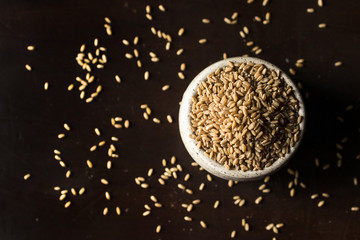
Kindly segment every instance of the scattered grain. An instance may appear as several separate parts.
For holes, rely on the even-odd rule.
[[[26,64],[25,66],[26,70],[31,71],[32,69],[32,67],[30,65]]]
[[[182,72],[178,72],[178,77],[183,80],[184,78],[185,80],[185,77],[183,73]]]
[[[259,186],[258,190],[262,191],[263,190],[266,188],[266,184],[263,184]]]
[[[167,120],[169,123],[173,123],[173,119],[172,119],[171,115],[167,115]]]
[[[64,133],[60,133],[58,136],[59,140],[60,139],[65,137],[65,134]]]
[[[68,192],[68,190],[64,189],[66,190],[63,190],[59,193],[63,194],[67,194]]]
[[[290,196],[293,197],[295,196],[295,189],[293,187],[290,191]]]
[[[153,202],[158,202],[157,198],[153,195],[151,195],[150,198]]]
[[[149,184],[145,183],[142,183],[140,186],[145,189],[149,188]]]
[[[63,201],[66,197],[66,194],[61,194],[59,198],[59,201]]]
[[[125,128],[129,128],[130,124],[129,120],[125,120],[124,125]]]
[[[319,207],[322,207],[325,203],[324,199],[323,201],[322,199],[320,202],[319,201],[317,206]]]
[[[184,220],[187,221],[192,221],[192,218],[188,216],[184,216]]]
[[[198,42],[201,44],[203,44],[207,42],[207,39],[203,38],[204,39],[200,39]]]
[[[115,78],[116,82],[121,83],[121,78],[117,75],[115,75]]]
[[[330,194],[326,193],[322,193],[321,195],[326,198],[329,198],[330,196]]]
[[[178,165],[176,166],[179,171],[182,172],[183,170],[181,165],[180,164],[176,164]]]
[[[167,51],[170,50],[171,44],[171,42],[167,42],[165,46],[165,48]]]
[[[172,156],[170,160],[171,164],[175,165],[174,164],[176,163],[176,157],[174,156]],[[176,171],[176,168],[173,170]]]
[[[159,5],[158,7],[160,11],[165,12],[166,10],[164,6],[163,5]]]
[[[238,16],[238,12],[234,12],[231,17],[232,20],[233,18],[233,20],[237,18]]]
[[[261,22],[262,21],[260,17],[259,16],[255,16],[254,19],[254,21],[259,22]]]
[[[93,166],[92,162],[89,160],[87,160],[87,166],[90,168],[94,167]]]
[[[162,206],[162,204],[157,202],[158,203],[154,203],[154,206],[158,208],[161,208]]]
[[[264,228],[269,231],[270,230],[274,227],[274,223],[271,223],[269,224]]]
[[[357,212],[358,210],[359,212],[359,207],[355,206],[353,206],[352,208],[351,206],[351,211]]]
[[[296,75],[296,71],[292,68],[289,68],[289,73],[292,75]]]
[[[243,27],[243,31],[245,34],[249,34],[249,30],[247,26],[245,26]]]
[[[147,71],[145,71],[144,76],[144,80],[148,80],[149,78],[149,72]]]
[[[150,5],[146,5],[146,9],[145,7],[146,13],[150,13],[151,12],[151,8]]]
[[[103,215],[106,216],[107,215],[109,211],[108,207],[105,207],[103,210]]]
[[[73,188],[71,188],[71,192],[75,197],[77,195],[76,190]]]
[[[182,36],[183,35],[185,30],[183,29],[185,28],[180,28],[178,31],[178,36]]]
[[[185,63],[181,63],[180,68],[181,71],[185,71],[186,67],[186,64]]]
[[[116,213],[117,215],[121,215],[121,210],[119,206],[116,206]]]
[[[327,164],[323,166],[322,169],[325,170],[329,169],[330,168],[330,164]]]
[[[92,152],[96,150],[97,149],[97,145],[95,145],[91,147],[90,150]]]
[[[190,189],[185,189],[186,193],[190,194],[191,196],[193,193],[194,192]]]
[[[78,191],[79,195],[83,195],[85,192],[85,188],[83,186],[79,191],[79,193]]]
[[[320,195],[316,193],[317,194],[312,194],[311,197],[311,199],[314,199],[318,197]]]
[[[108,180],[104,179],[101,179],[100,182],[105,185],[108,185],[109,184]]]
[[[202,228],[206,229],[207,227],[206,223],[204,221],[200,221],[200,224]]]
[[[130,53],[126,53],[125,56],[126,58],[131,59],[133,58],[133,55]]]
[[[170,87],[170,85],[165,85],[162,87],[162,91],[167,91]]]
[[[150,215],[151,211],[149,210],[144,212],[142,212],[144,213],[141,215],[146,216]]]
[[[255,200],[255,204],[259,204],[262,200],[263,199],[262,196],[260,196]]]
[[[245,231],[249,231],[250,229],[250,227],[248,223],[246,223],[244,227]]]
[[[150,61],[155,62],[159,62],[160,59],[158,57],[154,57],[150,59],[152,60]]]
[[[34,46],[30,45],[28,46],[27,47],[28,52],[29,51],[32,51],[36,48]]]
[[[277,229],[278,228],[282,228],[284,225],[284,223],[279,223],[275,225]]]
[[[139,37],[137,36],[135,36],[133,40],[133,44],[136,45],[137,45],[139,41]]]
[[[107,17],[105,17],[104,20],[109,24],[111,24],[111,20]]]
[[[165,181],[161,178],[158,178],[158,182],[162,185],[165,185]]]
[[[315,9],[313,8],[308,8],[306,9],[307,13],[314,13],[315,11]]]
[[[111,196],[110,196],[109,192],[106,191],[105,194],[105,198],[108,200],[110,200]]]
[[[266,176],[264,179],[264,183],[265,183],[269,182],[270,178],[270,176]]]
[[[153,15],[147,14],[145,15],[147,19],[151,21],[153,19],[152,16]]]
[[[70,207],[71,203],[71,201],[69,201],[65,203],[64,207],[66,208]]]
[[[183,49],[179,49],[176,53],[178,56],[182,54],[184,51]]]
[[[29,174],[25,174],[23,178],[25,179],[23,180],[28,180],[31,176],[31,174],[27,173]]]
[[[318,167],[320,166],[320,163],[318,158],[316,158],[314,159],[315,163],[315,166]]]
[[[268,22],[270,19],[270,12],[266,12],[265,17],[265,18]]]
[[[342,66],[342,62],[340,61],[338,61],[334,63],[334,66],[337,67]]]
[[[202,23],[207,24],[209,24],[211,21],[209,19],[205,18],[203,18],[202,21]]]
[[[225,23],[228,24],[232,24],[232,22],[229,18],[225,17],[224,20]]]
[[[188,211],[186,212],[191,212],[193,208],[193,204],[190,204],[188,205],[186,210]]]
[[[246,36],[244,32],[243,31],[239,31],[239,33],[242,38],[246,38]]]
[[[50,83],[46,82],[44,84],[44,90],[48,90],[49,86],[49,84]]]

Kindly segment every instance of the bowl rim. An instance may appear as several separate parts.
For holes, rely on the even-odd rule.
[[[297,150],[303,138],[306,118],[304,102],[302,98],[299,90],[296,85],[286,73],[272,63],[258,58],[250,57],[243,57],[234,57],[221,60],[210,65],[201,71],[189,84],[183,95],[179,112],[179,128],[181,137],[186,149],[192,158],[202,167],[207,171],[218,177],[229,180],[242,181],[250,181],[263,178],[277,171],[287,163]],[[232,169],[229,170],[223,165],[206,156],[204,151],[200,149],[196,146],[196,140],[190,138],[190,134],[192,134],[190,113],[192,102],[192,98],[197,92],[198,85],[203,81],[206,80],[208,75],[217,69],[228,65],[228,61],[235,62],[251,62],[257,64],[262,64],[269,69],[274,70],[280,73],[286,83],[292,87],[295,96],[299,103],[299,115],[304,118],[300,124],[300,134],[298,140],[293,147],[290,148],[290,152],[283,157],[276,160],[272,165],[261,170],[251,171],[244,171]]]

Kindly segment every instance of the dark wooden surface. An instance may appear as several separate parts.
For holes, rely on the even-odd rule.
[[[262,7],[259,0],[250,5],[243,1],[86,1],[0,1],[0,135],[0,240],[38,239],[229,239],[232,230],[237,230],[237,239],[270,239],[277,234],[264,230],[269,222],[284,222],[277,239],[360,239],[360,212],[350,212],[351,206],[360,206],[360,190],[351,183],[354,176],[360,178],[360,161],[355,158],[359,151],[359,95],[360,85],[358,61],[360,33],[359,24],[360,2],[356,0],[338,1],[326,0],[323,8],[317,7],[315,0],[271,1],[267,7]],[[306,190],[296,186],[296,197],[290,198],[287,184],[294,178],[284,169],[272,176],[268,186],[272,193],[264,194],[257,189],[262,182],[240,183],[229,189],[226,181],[214,177],[212,182],[206,181],[206,173],[191,165],[192,161],[180,139],[177,122],[178,104],[187,85],[196,74],[209,64],[221,59],[224,51],[231,57],[251,53],[237,32],[245,25],[251,28],[249,38],[264,50],[259,56],[287,71],[298,58],[305,58],[305,67],[298,70],[293,80],[303,85],[302,94],[309,93],[306,103],[308,121],[304,140],[299,151],[287,167],[298,170],[300,174],[299,180],[307,185]],[[90,105],[80,100],[78,91],[67,92],[66,88],[78,76],[85,76],[74,60],[81,43],[91,45],[95,36],[106,49],[109,61],[104,70],[95,70],[96,82],[103,86],[103,92]],[[169,180],[163,187],[156,180],[165,169],[160,165],[162,157],[168,160],[174,154],[184,169],[177,180]],[[120,138],[116,144],[120,158],[113,160],[113,169],[106,170],[107,153],[105,148],[90,153],[89,148],[101,140],[109,140],[112,135]],[[135,48],[122,46],[121,39],[131,40],[137,35],[141,38],[138,47],[143,68],[138,69],[134,60],[125,59],[124,54]],[[65,189],[86,187],[86,193],[82,196],[67,195],[73,204],[66,210],[53,186],[60,186]],[[168,52],[164,50],[165,42],[152,35],[151,26],[171,34],[173,38],[172,48]],[[139,105],[148,103],[156,116],[163,120],[160,125],[144,120]],[[153,210],[150,216],[143,218],[144,204],[151,204],[149,196],[154,194],[165,207]],[[130,129],[114,129],[109,122],[112,116],[121,116],[131,121]],[[145,190],[135,184],[134,177],[145,176],[150,167],[154,168],[154,175],[146,180],[152,186]],[[317,207],[318,200],[310,200],[310,194],[324,192],[332,195],[321,209]],[[193,177],[184,184],[195,191],[191,196],[177,188],[186,172]],[[267,10],[271,12],[271,23],[265,26],[252,20],[255,15],[263,17]],[[105,15],[112,19],[113,37],[106,36],[103,25]],[[235,11],[239,12],[238,25],[226,25],[223,20]],[[53,148],[60,149],[67,168],[61,168],[53,155]],[[194,198],[203,200],[188,214],[180,203],[190,203]],[[177,79],[180,62],[187,62],[186,80]],[[73,128],[64,139],[58,140],[56,135],[65,131],[62,126],[65,121]],[[239,195],[248,202],[241,208],[233,205],[233,195]],[[144,15],[146,3],[152,6],[153,21],[147,21]],[[148,55],[149,50],[157,53],[161,60],[152,64]],[[344,156],[342,168],[336,167],[336,151]],[[334,145],[348,136],[343,150],[337,150]],[[240,224],[243,217],[250,225],[250,231],[246,233]],[[167,124],[164,117],[169,113],[176,119],[174,124]],[[177,30],[182,26],[187,30],[182,38],[177,36]],[[86,166],[86,159],[91,159],[96,167],[89,170]],[[151,76],[147,82],[143,80],[144,70],[150,70]],[[116,216],[114,208],[118,204],[122,209],[122,216]],[[160,90],[164,84],[171,84],[171,89],[165,93]],[[115,83],[114,74],[119,74],[123,80],[122,84]],[[107,178],[111,183],[106,187],[100,183],[100,178]],[[255,205],[254,200],[261,195],[265,198],[260,205]],[[320,158],[321,168],[314,167],[314,157]],[[340,59],[344,65],[336,69],[332,63]],[[209,229],[201,229],[199,220],[205,220]],[[209,18],[213,23],[206,25],[201,23],[201,18]],[[312,14],[305,13],[307,7],[314,7],[317,11]],[[109,191],[113,197],[110,201],[105,199],[104,191]],[[160,235],[154,232],[158,224],[164,226]],[[196,43],[201,38],[207,38],[209,43],[202,45]],[[211,207],[216,200],[220,200],[220,207],[216,210]],[[26,51],[26,45],[35,45],[35,52]],[[45,80],[51,84],[48,91],[42,90]],[[163,13],[156,8],[161,3],[168,10]],[[97,126],[103,134],[98,138],[93,130]],[[328,28],[318,29],[317,24],[327,22]],[[178,48],[185,48],[182,56],[175,56]],[[107,217],[101,214],[104,207],[110,207]],[[23,68],[28,63],[34,68],[30,73]],[[65,178],[66,169],[73,171],[70,179]],[[197,190],[201,182],[207,183],[203,191]],[[193,222],[183,220],[184,215],[192,216]],[[345,111],[345,106],[354,105],[353,111]],[[24,182],[23,175],[31,173],[31,178]],[[327,164],[332,165],[325,172],[321,167]],[[338,115],[345,119],[344,123],[337,121]]]

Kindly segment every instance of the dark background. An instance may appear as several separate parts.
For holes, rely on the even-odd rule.
[[[356,0],[336,1],[324,0],[324,8],[319,8],[314,0],[272,1],[264,8],[259,0],[249,5],[244,1],[200,1],[196,0],[176,1],[101,1],[0,1],[0,137],[0,239],[228,239],[232,230],[237,230],[237,239],[271,239],[275,234],[264,229],[269,222],[286,223],[276,238],[284,239],[360,239],[360,212],[350,212],[351,206],[360,206],[360,190],[351,183],[354,176],[359,178],[360,162],[355,157],[359,152],[359,78],[360,2]],[[192,160],[182,144],[178,130],[177,113],[182,94],[191,79],[207,65],[221,59],[224,51],[229,57],[247,54],[254,56],[237,33],[246,25],[251,29],[248,40],[252,40],[264,50],[260,57],[273,63],[286,71],[300,58],[305,58],[304,68],[298,69],[294,81],[303,85],[302,93],[309,95],[305,101],[308,119],[306,133],[300,149],[287,167],[298,170],[300,174],[299,180],[307,185],[306,190],[297,186],[295,198],[290,198],[287,184],[294,178],[284,169],[273,175],[268,185],[272,193],[264,194],[257,189],[263,182],[240,183],[231,188],[227,187],[227,181],[214,177],[212,182],[206,181],[206,173],[191,165]],[[75,58],[82,43],[92,45],[95,36],[106,49],[109,61],[103,70],[95,70],[96,82],[104,87],[102,93],[90,104],[80,100],[78,91],[67,92],[67,87],[78,76],[84,77],[85,73],[76,63]],[[162,187],[156,180],[165,169],[161,166],[161,158],[169,159],[174,154],[184,169],[177,180],[171,179]],[[113,169],[106,169],[107,147],[90,153],[89,148],[101,140],[109,140],[112,135],[120,138],[116,144],[120,158],[113,160]],[[121,39],[131,40],[136,36],[140,37],[138,48],[143,67],[139,70],[134,59],[129,60],[124,57],[125,52],[132,52],[133,46],[122,46]],[[86,187],[86,193],[81,196],[68,195],[65,201],[59,202],[59,193],[53,190],[54,185],[65,189]],[[173,36],[172,50],[164,51],[165,41],[151,34],[151,25]],[[159,117],[163,122],[159,125],[144,120],[139,106],[145,102],[153,109],[152,117]],[[152,205],[149,197],[153,193],[165,207],[153,210],[150,216],[143,218],[144,204]],[[114,129],[110,123],[110,117],[121,116],[131,121],[130,129]],[[150,167],[154,168],[154,175],[146,181],[152,186],[145,190],[135,184],[134,177],[145,176]],[[311,200],[309,195],[324,192],[332,195],[321,209],[317,207],[318,200]],[[192,177],[185,185],[194,190],[194,195],[188,195],[176,187],[188,172]],[[198,198],[203,201],[189,213],[179,205]],[[271,11],[271,22],[266,26],[252,20],[255,15],[263,18],[267,11]],[[61,168],[54,158],[53,148],[60,149],[67,169]],[[234,11],[240,12],[237,25],[225,25],[223,18],[230,17]],[[103,26],[106,15],[112,20],[113,37],[107,36]],[[186,80],[177,78],[180,62],[187,62]],[[248,202],[242,207],[234,206],[232,198],[238,194]],[[58,134],[64,132],[63,125],[66,121],[72,129],[64,139],[57,139]],[[145,4],[151,4],[153,21],[146,20],[145,16]],[[159,63],[151,63],[148,51],[154,51],[161,59]],[[342,168],[336,167],[336,151],[344,155]],[[241,218],[246,218],[251,232],[245,232],[241,225]],[[343,150],[337,150],[335,145],[348,136]],[[166,114],[171,114],[175,121],[172,125],[166,122]],[[118,205],[122,208],[122,216],[116,216],[114,208]],[[94,164],[93,170],[86,167],[86,159],[91,159]],[[151,75],[148,81],[143,80],[144,70],[149,70]],[[167,10],[164,14],[157,9],[157,4],[163,4]],[[170,91],[162,92],[161,87],[166,84],[172,85]],[[201,229],[199,220],[205,220],[209,229]],[[181,26],[186,30],[182,38],[176,35]],[[314,157],[319,157],[321,168],[314,167]],[[254,200],[261,195],[264,199],[260,205],[255,205]],[[100,178],[107,178],[111,183],[107,186],[100,183]],[[105,199],[104,191],[109,191],[113,197],[110,201]],[[196,43],[201,38],[207,38],[209,43],[202,45]],[[221,201],[219,209],[211,208],[216,199]],[[201,18],[209,18],[213,23],[205,25],[201,22]],[[26,50],[27,45],[35,45],[36,49],[33,53]],[[34,68],[32,72],[25,71],[24,64],[29,64]],[[201,182],[207,183],[202,193],[197,189]],[[340,59],[344,65],[335,69],[333,64]],[[103,134],[99,138],[93,131],[97,126]],[[110,207],[108,216],[102,215],[103,207]],[[306,13],[307,7],[315,7],[315,14]],[[122,83],[115,83],[114,74],[122,77]],[[72,170],[71,178],[65,179],[66,169]],[[159,223],[163,228],[159,235],[154,232]],[[65,210],[64,203],[70,199],[73,204]],[[185,48],[181,56],[175,55],[178,48]],[[31,178],[24,182],[23,175],[31,172]],[[329,26],[320,30],[317,25],[324,22]],[[183,220],[184,215],[192,216],[193,222]],[[45,92],[43,86],[47,80],[51,86]],[[345,106],[354,105],[354,110],[345,111]],[[330,163],[330,168],[324,172],[321,167]],[[345,119],[344,123],[337,121],[338,115]]]

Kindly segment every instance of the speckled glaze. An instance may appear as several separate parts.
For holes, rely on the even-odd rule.
[[[227,180],[244,181],[250,181],[260,179],[275,172],[285,165],[294,154],[298,147],[302,139],[306,120],[303,100],[298,89],[289,76],[274,65],[266,61],[257,58],[249,57],[234,57],[219,61],[209,66],[199,73],[192,81],[184,93],[179,112],[179,127],[182,140],[187,150],[193,159],[202,167],[207,171],[214,175]],[[294,94],[299,102],[299,115],[303,117],[303,120],[300,125],[301,132],[298,141],[286,156],[277,160],[269,167],[256,171],[248,171],[244,172],[239,170],[228,170],[222,165],[211,159],[204,154],[204,151],[198,148],[194,139],[190,138],[190,134],[192,134],[190,120],[190,114],[192,102],[191,98],[196,95],[196,91],[199,85],[202,81],[206,80],[208,75],[217,69],[227,65],[228,61],[235,62],[252,62],[258,64],[262,64],[268,68],[281,72],[281,76],[284,78],[285,82],[293,88]]]

